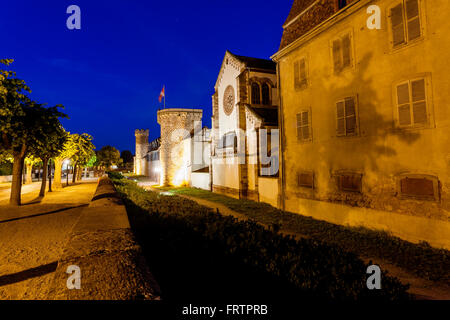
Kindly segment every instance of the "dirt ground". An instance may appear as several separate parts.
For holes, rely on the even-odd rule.
[[[83,208],[88,205],[96,189],[96,179],[71,185],[58,191],[47,193],[43,199],[38,198],[40,183],[34,183],[23,189],[22,206],[18,207],[8,207],[9,189],[0,189],[0,299],[47,299],[48,287],[71,230],[76,223]]]

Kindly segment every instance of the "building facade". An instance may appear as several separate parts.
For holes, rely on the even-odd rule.
[[[267,130],[269,135],[272,129],[277,129],[278,125],[276,64],[269,60],[238,56],[226,51],[215,86],[215,92],[212,98],[213,105],[211,161],[212,183],[213,191],[236,197],[268,202],[276,206],[278,190],[278,163],[271,174],[261,175],[261,165],[272,165],[272,159],[279,159],[275,153],[271,155],[270,163],[262,163],[259,154],[259,142],[260,130]],[[271,136],[267,140],[272,141]]]
[[[446,97],[450,89],[450,66],[448,62],[450,55],[450,21],[448,17],[450,2],[445,0],[355,0],[351,1],[325,0],[295,0],[284,29],[279,51],[272,57],[277,64],[280,99],[281,152],[280,195],[279,206],[288,211],[297,212],[335,223],[387,230],[400,237],[415,242],[424,240],[436,246],[450,247],[450,111]],[[381,29],[369,29],[367,9],[374,4],[380,9]]]

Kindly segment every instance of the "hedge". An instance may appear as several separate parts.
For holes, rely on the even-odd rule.
[[[229,298],[263,299],[276,299],[291,300],[317,298],[339,300],[365,300],[370,299],[393,300],[409,299],[408,286],[383,272],[381,290],[368,290],[366,284],[367,276],[366,271],[367,265],[353,253],[345,251],[337,246],[328,245],[317,240],[307,239],[296,240],[292,237],[282,235],[273,230],[269,230],[252,221],[241,221],[229,216],[223,216],[193,201],[176,196],[171,196],[147,191],[137,186],[135,182],[123,179],[115,179],[114,184],[124,200],[133,230],[144,251],[151,270],[159,283],[165,299],[186,299],[186,297],[213,300]]]

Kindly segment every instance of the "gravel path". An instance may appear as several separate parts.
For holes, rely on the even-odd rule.
[[[77,221],[84,207],[86,207],[95,191],[96,181],[88,181],[73,185],[59,191],[48,193],[43,200],[38,198],[39,188],[32,184],[29,191],[23,195],[23,207],[8,207],[8,200],[0,196],[0,299],[46,299],[48,287],[70,232]]]

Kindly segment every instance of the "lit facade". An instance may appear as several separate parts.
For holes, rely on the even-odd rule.
[[[437,246],[450,248],[450,116],[446,95],[450,90],[449,73],[450,38],[449,1],[444,0],[314,1],[302,1],[296,0],[285,24],[280,50],[272,57],[277,62],[280,87],[280,103],[281,145],[280,206],[286,210],[300,213],[336,223],[387,230],[400,237],[416,242],[424,240]],[[367,7],[377,5],[381,10],[381,30],[367,28]]]

